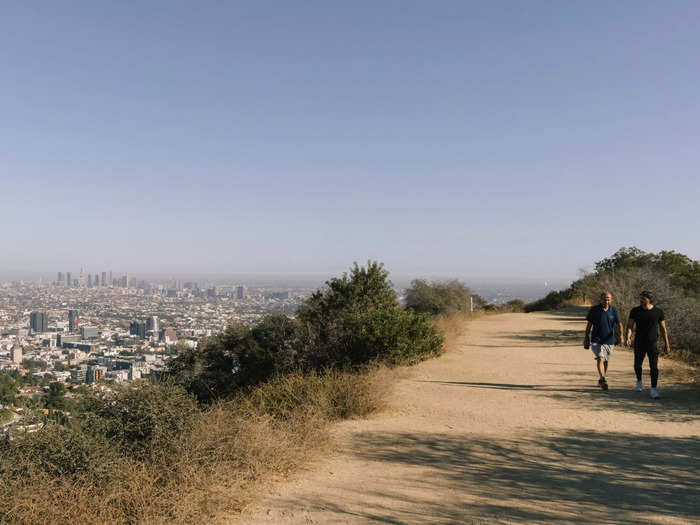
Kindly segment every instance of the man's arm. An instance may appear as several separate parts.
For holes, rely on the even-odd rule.
[[[625,344],[624,331],[623,325],[620,320],[619,322],[618,320],[617,326],[619,338],[618,340],[620,345],[624,345]]]
[[[667,328],[666,325],[665,320],[660,320],[659,323],[664,339],[665,345],[665,351],[666,353],[670,352],[670,345],[669,341]]]
[[[589,321],[587,321],[586,330],[585,328],[584,344],[584,348],[587,349],[590,347],[590,334],[593,324]]]
[[[626,346],[630,346],[631,345],[632,333],[634,324],[634,320],[631,316],[628,318],[627,329]]]

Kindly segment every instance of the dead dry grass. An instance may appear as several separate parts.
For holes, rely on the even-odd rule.
[[[223,516],[238,512],[250,501],[260,483],[285,476],[324,451],[329,442],[328,425],[335,420],[365,416],[383,407],[390,387],[389,373],[384,367],[376,367],[361,373],[332,371],[322,374],[295,373],[272,381],[230,401],[219,403],[200,413],[190,433],[177,441],[172,456],[144,462],[123,458],[108,478],[96,483],[94,477],[52,475],[37,469],[28,457],[22,476],[0,481],[0,522],[18,524],[101,523],[178,524],[220,521]]]
[[[468,328],[470,317],[466,317],[463,313],[450,316],[444,317],[437,317],[434,322],[440,330],[444,333],[445,341],[443,347],[443,352],[448,353],[453,351],[457,348],[459,337],[463,335]],[[483,315],[475,312],[473,315]]]

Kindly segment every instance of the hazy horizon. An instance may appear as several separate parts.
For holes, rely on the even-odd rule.
[[[0,272],[113,271],[117,273],[338,275],[356,261],[381,260],[393,275],[571,282],[582,269],[628,245],[652,252],[670,248],[700,260],[700,245],[686,232],[699,230],[700,101],[695,90],[700,81],[700,4],[696,2],[444,2],[262,3],[255,2],[179,4],[152,1],[136,3],[7,4],[0,22],[1,67],[6,74],[0,88],[0,219],[3,225]]]

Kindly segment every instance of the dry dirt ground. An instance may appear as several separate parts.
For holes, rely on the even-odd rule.
[[[335,428],[336,451],[290,481],[273,484],[244,514],[239,523],[309,524],[362,523],[418,524],[479,523],[700,523],[700,397],[697,390],[669,381],[675,363],[661,359],[660,400],[649,399],[649,378],[645,369],[645,392],[633,392],[632,352],[616,349],[612,358],[607,393],[598,389],[592,354],[581,346],[584,325],[581,308],[557,313],[508,314],[476,318],[453,352],[410,369],[392,394],[391,408],[373,419],[344,422]]]

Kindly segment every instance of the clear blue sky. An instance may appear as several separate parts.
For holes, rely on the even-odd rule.
[[[344,271],[354,260],[381,259],[393,273],[499,277],[574,278],[578,269],[631,244],[648,251],[674,249],[700,259],[700,177],[700,3],[693,1],[343,2],[88,2],[6,2],[0,21],[0,219],[2,226],[0,267],[9,269],[93,271],[326,273]]]

